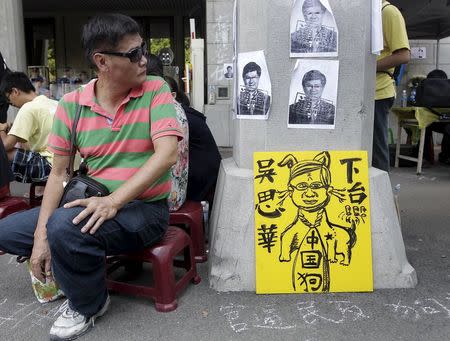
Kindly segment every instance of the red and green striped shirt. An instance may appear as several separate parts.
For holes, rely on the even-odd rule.
[[[96,80],[92,80],[85,86],[65,95],[60,101],[55,115],[51,133],[48,140],[50,151],[57,155],[69,156],[70,152],[70,133],[78,102],[82,107],[80,117],[77,127],[77,137],[76,144],[89,169],[88,175],[105,185],[110,192],[114,191],[139,170],[154,153],[153,141],[164,136],[177,136],[179,140],[184,136],[177,120],[172,97],[169,87],[161,78],[149,76],[146,81],[141,87],[133,89],[120,105],[115,116],[107,112],[97,103],[94,90]],[[168,198],[171,188],[170,169],[164,175],[141,194],[138,199],[146,201],[153,201]]]

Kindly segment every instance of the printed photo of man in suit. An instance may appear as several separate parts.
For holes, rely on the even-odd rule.
[[[310,70],[304,74],[302,81],[303,93],[297,92],[295,102],[289,106],[289,124],[309,124],[330,125],[334,125],[335,113],[335,107],[332,101],[321,98],[324,89],[326,84],[326,78],[324,74],[317,70]]]
[[[297,22],[295,31],[291,33],[291,53],[303,53],[326,52],[337,52],[337,33],[335,28],[326,26],[322,24],[323,17],[327,11],[320,0],[305,0],[302,6],[302,11],[304,20],[298,20]]]
[[[240,89],[238,109],[238,115],[267,115],[270,105],[270,97],[265,91],[258,89],[259,82],[261,75],[261,67],[254,62],[249,62],[244,66],[242,75],[244,83],[244,87]]]

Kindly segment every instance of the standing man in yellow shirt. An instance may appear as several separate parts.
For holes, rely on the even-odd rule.
[[[51,169],[53,155],[47,148],[47,139],[52,127],[53,118],[58,102],[50,99],[43,95],[37,95],[35,89],[27,75],[21,72],[9,72],[4,76],[0,85],[0,93],[4,95],[9,104],[10,104],[20,109],[12,125],[8,123],[0,123],[0,137],[3,143],[9,159],[16,180],[21,182],[28,183],[39,181],[46,181]],[[21,143],[23,148],[16,148],[16,143]]]
[[[408,63],[410,59],[410,48],[404,19],[398,8],[384,0],[382,2],[382,20],[384,48],[377,60],[376,92],[375,97],[374,125],[373,142],[372,166],[383,170],[389,172],[388,124],[388,119],[389,111],[393,104],[396,93],[393,76],[394,69],[397,65]]]

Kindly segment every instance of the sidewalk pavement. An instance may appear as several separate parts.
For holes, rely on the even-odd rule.
[[[428,169],[419,178],[415,173],[415,168],[394,169],[391,174],[392,187],[400,183],[400,204],[403,236],[408,259],[417,272],[419,283],[415,289],[402,289],[380,290],[370,293],[311,294],[287,295],[257,295],[251,292],[218,293],[209,288],[206,263],[198,266],[202,281],[198,286],[190,285],[179,298],[177,311],[167,313],[156,313],[153,302],[146,299],[112,294],[110,309],[103,318],[98,320],[93,330],[78,340],[278,340],[304,340],[315,341],[346,340],[450,340],[450,167],[435,166]],[[15,257],[5,255],[0,257],[0,340],[48,340],[48,332],[62,301],[41,305],[34,298],[25,265],[16,263]]]

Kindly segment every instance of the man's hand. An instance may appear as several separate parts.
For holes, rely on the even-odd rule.
[[[8,132],[10,129],[12,125],[11,123],[0,123],[0,131],[5,131],[5,133],[9,133]]]
[[[35,277],[42,282],[46,283],[46,278],[52,278],[51,267],[51,256],[49,247],[48,242],[46,238],[35,238],[31,256],[30,259],[31,269],[34,276]]]
[[[107,196],[105,197],[92,197],[85,199],[78,199],[74,201],[68,203],[64,205],[64,208],[69,208],[78,206],[82,206],[86,207],[83,211],[74,218],[72,222],[76,225],[85,219],[90,216],[88,222],[82,227],[81,232],[84,233],[88,232],[93,235],[99,228],[103,222],[114,217],[117,214],[118,208],[111,196]]]

